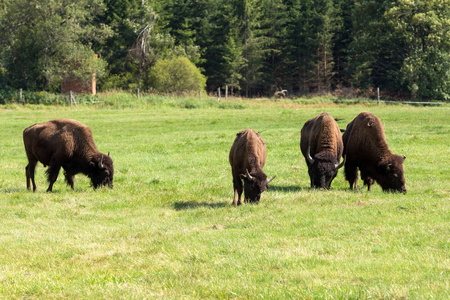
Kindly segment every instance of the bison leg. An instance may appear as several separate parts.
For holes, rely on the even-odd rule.
[[[72,191],[74,188],[74,178],[75,174],[73,174],[64,168],[65,172],[66,173],[64,173],[67,184],[71,187]]]
[[[312,177],[310,175],[310,187],[311,189],[315,188],[314,182]]]
[[[371,191],[371,186],[373,185],[374,181],[371,177],[368,177],[364,178],[364,184],[368,186],[368,191]]]
[[[233,204],[234,205],[240,205],[242,204],[241,200],[241,196],[243,191],[243,185],[241,180],[238,175],[237,177],[233,176],[234,197]]]
[[[360,170],[361,178],[363,181],[365,183],[363,184],[368,186],[368,191],[371,191],[371,186],[373,185],[374,181],[375,180],[371,177],[371,173],[370,170],[367,166],[363,165],[364,166],[360,166]]]
[[[371,191],[371,186],[373,183],[374,182],[373,179],[369,179],[367,184],[368,186],[368,191]]]
[[[353,184],[352,183],[350,188],[352,188],[352,184],[353,185],[353,189],[356,191],[357,190],[358,182],[358,174],[356,170],[356,174]]]
[[[33,191],[34,193],[37,189],[35,182],[35,168],[37,164],[37,161],[33,160],[29,160],[29,164],[26,167],[26,173],[27,189],[29,190],[31,189],[30,182],[31,180],[33,187]]]
[[[50,165],[47,171],[48,177],[49,186],[47,190],[47,192],[51,192],[54,183],[57,179],[61,166],[59,165]]]
[[[357,165],[347,160],[345,164],[345,168],[344,171],[346,180],[348,181],[350,185],[350,189],[355,190],[357,189],[358,173]]]

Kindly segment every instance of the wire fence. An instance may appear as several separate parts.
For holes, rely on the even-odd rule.
[[[429,106],[442,106],[450,103],[448,100],[435,101],[431,100],[427,101],[413,101],[391,100],[364,98],[346,98],[325,96],[303,97],[296,98],[294,97],[279,97],[257,98],[247,98],[231,96],[226,93],[224,95],[219,92],[215,95],[210,95],[206,98],[214,98],[220,102],[222,100],[247,100],[284,101],[291,101],[300,104],[335,104],[352,105],[356,104],[377,105],[383,104],[386,105],[406,105]],[[18,91],[12,90],[4,91],[0,90],[0,104],[16,103],[23,104],[63,105],[76,106],[82,104],[94,104],[101,103],[107,100],[103,97],[98,97],[97,95],[77,94],[71,92],[67,93],[56,93],[23,91],[21,89]],[[141,94],[138,89],[137,99],[145,102],[147,98],[164,97],[160,95]],[[136,97],[133,93],[130,93],[128,98]],[[197,100],[204,99],[200,93]],[[125,98],[121,100],[126,102]]]

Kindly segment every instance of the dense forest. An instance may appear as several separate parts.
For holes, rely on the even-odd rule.
[[[332,92],[341,90],[368,91],[377,87],[392,97],[419,99],[450,99],[450,0],[231,0],[1,0],[0,5],[0,89],[19,89],[59,92],[62,78],[69,76],[84,80],[92,73],[96,73],[99,90],[119,89],[128,90],[153,90],[162,70],[168,70],[165,65],[155,68],[159,62],[181,57],[187,58],[206,78],[206,90],[210,92],[227,85],[234,94],[245,96],[273,95],[276,91],[285,90],[291,95]]]

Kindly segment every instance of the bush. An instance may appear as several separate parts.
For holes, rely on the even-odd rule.
[[[13,102],[14,102],[15,99],[18,99],[18,91],[15,90],[10,88],[3,88],[5,89],[0,89],[0,104],[9,104]]]
[[[65,104],[66,100],[60,95],[51,94],[44,91],[23,91],[22,98],[23,104],[37,104],[50,105]],[[19,91],[14,89],[7,88],[0,90],[0,104],[4,104],[19,103]]]
[[[196,92],[205,90],[206,80],[205,76],[201,74],[200,70],[186,57],[176,57],[157,61],[153,68],[150,71],[150,85],[157,91],[163,93],[169,93],[184,94]]]

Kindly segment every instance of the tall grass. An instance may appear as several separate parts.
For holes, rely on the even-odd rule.
[[[293,298],[299,299],[334,298],[449,299],[449,242],[450,230],[449,207],[450,177],[448,140],[450,136],[449,107],[381,106],[313,103],[308,104],[285,101],[225,101],[192,99],[158,98],[137,106],[131,102],[145,100],[117,94],[100,96],[101,103],[74,107],[54,106],[0,107],[0,121],[2,125],[0,161],[0,245],[0,295],[4,298],[86,298],[90,299],[135,298],[193,299],[204,298],[270,299]],[[385,127],[388,144],[394,153],[406,155],[405,167],[407,195],[383,193],[377,185],[371,193],[364,189],[354,192],[350,191],[341,171],[333,182],[331,191],[310,190],[306,166],[299,149],[300,130],[306,120],[324,111],[344,120],[338,122],[342,129],[362,110],[368,110],[379,116]],[[23,148],[22,131],[26,126],[54,118],[74,118],[90,126],[100,152],[111,152],[115,169],[114,189],[92,190],[86,176],[76,175],[74,192],[64,184],[62,173],[55,184],[53,193],[46,193],[47,184],[42,164],[37,169],[36,178],[38,191],[33,193],[26,190],[24,169],[27,162]],[[268,159],[264,170],[268,176],[278,175],[263,196],[259,205],[245,205],[236,208],[231,205],[233,194],[228,154],[236,133],[245,128],[252,128],[260,132],[268,147]]]
[[[36,109],[36,107],[42,107],[55,106],[62,107],[93,108],[98,109],[113,108],[117,109],[132,108],[183,108],[190,109],[215,107],[223,109],[230,108],[236,108],[241,109],[248,106],[242,101],[221,101],[214,97],[205,96],[201,97],[180,97],[145,93],[140,95],[119,91],[101,93],[96,95],[74,94],[71,102],[68,94],[54,94],[46,92],[37,92],[23,91],[22,102],[19,106],[19,91],[13,90],[0,90],[0,105],[3,104],[7,107],[19,107],[24,106],[31,109]]]

